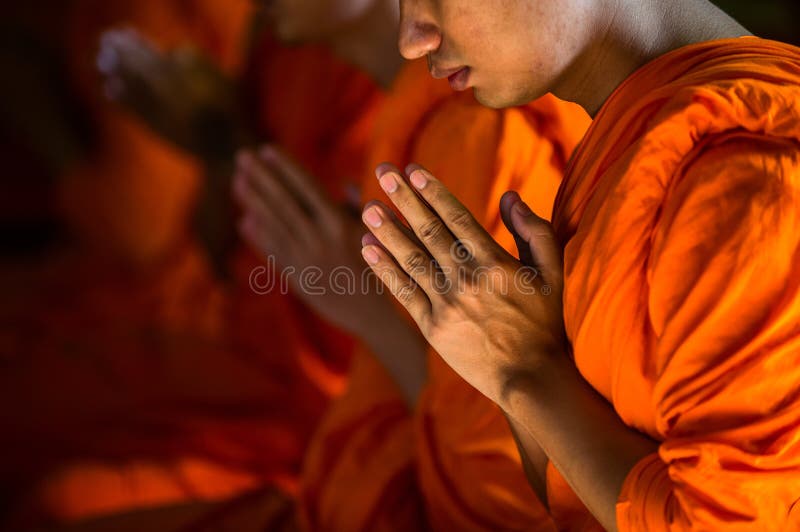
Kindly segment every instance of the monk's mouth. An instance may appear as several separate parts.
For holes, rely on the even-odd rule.
[[[458,91],[465,90],[468,86],[471,69],[467,66],[449,69],[442,69],[434,64],[430,60],[430,55],[429,58],[429,69],[432,76],[436,79],[442,79],[447,78],[452,88]]]
[[[470,69],[469,67],[465,67],[448,76],[448,80],[450,85],[453,90],[457,91],[461,91],[465,90],[469,87]]]

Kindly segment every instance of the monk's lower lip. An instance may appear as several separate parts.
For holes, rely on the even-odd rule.
[[[470,71],[469,67],[465,67],[447,77],[450,85],[452,89],[458,91],[462,91],[467,89],[470,75]]]

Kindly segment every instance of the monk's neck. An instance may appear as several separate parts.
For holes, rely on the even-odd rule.
[[[555,93],[564,99],[579,103],[591,116],[595,116],[604,103],[621,83],[643,65],[673,50],[692,44],[719,39],[740,37],[750,34],[744,27],[706,0],[672,0],[666,1],[646,0],[608,0],[597,37],[558,83]]]
[[[397,30],[399,23],[399,9],[397,0],[375,0],[372,6],[365,15],[332,37],[330,43],[331,47],[338,56],[365,72],[382,87],[388,89],[392,84],[403,63],[397,47]]]

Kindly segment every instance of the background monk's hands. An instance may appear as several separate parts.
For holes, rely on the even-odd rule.
[[[166,53],[133,29],[117,29],[105,32],[101,38],[96,64],[103,78],[105,94],[112,100],[119,103],[137,115],[162,137],[205,161],[220,157],[231,158],[242,129],[234,85],[212,62],[196,49],[186,46]]]
[[[362,229],[357,219],[344,208],[334,204],[317,185],[315,180],[279,149],[267,146],[256,152],[244,149],[237,158],[237,169],[233,184],[234,196],[244,211],[239,226],[242,237],[266,260],[271,255],[282,269],[293,268],[293,273],[288,278],[295,294],[326,320],[354,335],[366,344],[384,365],[401,388],[409,404],[414,404],[426,379],[424,342],[387,296],[378,291],[378,282],[363,265],[360,255]]]
[[[495,242],[466,209],[438,180],[423,168],[412,164],[407,170],[407,180],[392,165],[381,165],[376,172],[382,188],[408,222],[408,227],[393,216],[389,208],[377,201],[366,205],[362,219],[375,237],[362,248],[364,258],[415,320],[425,337],[451,367],[476,388],[503,407],[507,389],[517,379],[530,374],[566,352],[567,346],[562,314],[563,275],[561,254],[550,225],[534,214],[516,194],[510,192],[502,200],[503,217],[520,245],[522,263]]]
[[[361,287],[364,268],[359,256],[360,231],[357,221],[343,209],[333,203],[317,185],[313,178],[277,148],[268,146],[256,151],[242,150],[237,157],[237,170],[233,182],[234,197],[243,209],[243,215],[239,225],[241,235],[259,255],[266,259],[271,255],[281,268],[295,270],[289,279],[296,294],[323,317],[346,330],[357,335],[363,332],[362,322],[369,321],[370,307],[384,304],[376,293],[362,293]],[[304,272],[316,271],[318,280],[303,282]],[[337,280],[342,286],[331,286]]]

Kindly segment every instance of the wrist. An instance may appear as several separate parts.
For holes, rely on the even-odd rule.
[[[565,392],[569,387],[569,382],[581,377],[576,368],[565,352],[561,351],[537,357],[537,362],[521,368],[510,369],[503,372],[500,377],[499,390],[499,406],[508,416],[518,420],[523,410],[527,414],[533,409],[547,408],[551,403],[558,400],[560,393]]]

